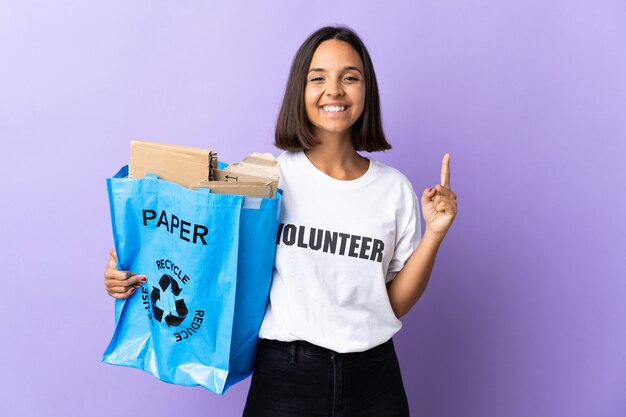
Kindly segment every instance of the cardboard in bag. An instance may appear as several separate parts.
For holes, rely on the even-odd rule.
[[[275,198],[276,189],[272,182],[244,182],[222,181],[203,181],[193,189],[202,188],[206,188],[210,189],[212,193],[219,194],[231,194],[242,195],[247,197],[268,198]]]
[[[278,181],[271,178],[259,176],[231,172],[227,170],[218,169],[214,169],[214,180],[210,183],[216,182],[236,184],[236,183],[255,184],[261,184],[266,186],[270,186],[271,190],[270,199],[275,196],[278,186]]]
[[[224,169],[214,169],[214,180],[227,183],[231,182],[236,183],[244,183],[251,187],[256,183],[255,187],[261,186],[270,188],[270,198],[274,198],[277,192],[279,177],[279,162],[270,154],[254,153],[240,161],[242,162],[232,164]],[[248,188],[240,188],[240,191],[244,189],[248,192],[261,193],[259,190],[252,191]],[[230,188],[224,187],[224,191]],[[232,188],[233,191],[238,188]]]
[[[249,182],[266,182],[269,180],[276,181],[270,177],[266,177],[258,174],[259,173],[252,174],[248,174],[234,171],[227,169],[214,169],[214,180],[216,181]]]
[[[170,181],[189,188],[196,185],[201,181],[210,181],[213,167],[217,167],[217,153],[203,149],[185,146],[164,144],[137,140],[131,140],[131,146],[129,172],[129,178],[142,178],[147,174],[153,174],[164,180]]]
[[[240,162],[231,164],[220,173],[224,175],[224,181],[226,176],[232,177],[243,176],[241,177],[249,176],[262,178],[268,181],[279,181],[279,162],[270,154],[253,153]],[[243,179],[236,179],[236,181],[245,180]]]

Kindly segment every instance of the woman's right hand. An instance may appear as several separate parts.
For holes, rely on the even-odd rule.
[[[136,275],[135,273],[128,271],[119,271],[116,266],[117,260],[115,249],[111,249],[110,253],[110,257],[104,273],[104,281],[105,289],[111,297],[118,299],[123,299],[127,298],[134,293],[135,289],[140,287],[142,283],[147,281],[146,277],[142,275]]]

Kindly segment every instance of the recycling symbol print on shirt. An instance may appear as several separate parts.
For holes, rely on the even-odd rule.
[[[184,299],[178,297],[182,290],[176,280],[168,274],[163,274],[160,279],[158,287],[153,287],[150,297],[154,318],[161,323],[164,320],[168,327],[179,326],[185,319],[188,313],[188,309],[185,303]]]

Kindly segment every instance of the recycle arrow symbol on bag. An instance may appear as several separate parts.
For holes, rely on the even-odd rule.
[[[150,297],[154,317],[157,321],[162,322],[165,311],[156,305],[161,296],[161,291],[165,292],[169,289],[176,298],[182,290],[174,278],[167,274],[163,274],[159,281],[159,287],[153,287]],[[188,309],[183,298],[175,300],[175,311],[176,315],[172,314],[175,312],[169,312],[165,317],[165,322],[169,327],[174,326],[179,326],[185,319],[188,313]]]

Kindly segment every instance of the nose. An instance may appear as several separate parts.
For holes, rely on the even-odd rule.
[[[326,94],[329,96],[340,96],[344,94],[343,89],[340,80],[336,80],[334,81],[329,81],[327,85]]]

